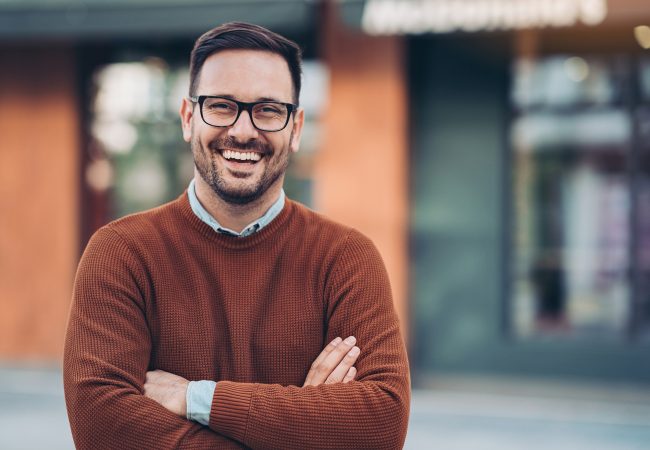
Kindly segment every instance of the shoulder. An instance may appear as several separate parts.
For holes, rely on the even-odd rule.
[[[181,198],[179,198],[155,208],[125,216],[108,223],[96,231],[89,242],[89,246],[100,244],[104,246],[109,245],[122,246],[130,249],[151,247],[178,234],[182,227],[182,215],[178,204]]]
[[[292,202],[293,211],[291,219],[292,247],[312,261],[316,262],[322,277],[320,279],[324,287],[324,298],[336,303],[337,299],[354,298],[353,303],[359,307],[367,306],[366,300],[373,298],[375,302],[385,298],[389,304],[392,296],[388,274],[383,260],[377,248],[370,238],[357,229],[337,222],[296,202]]]
[[[343,235],[348,234],[353,228],[337,222],[299,202],[291,200],[287,200],[288,204],[294,209],[294,216],[292,220],[295,224],[305,228],[311,228]]]
[[[299,233],[307,239],[317,241],[331,249],[331,255],[337,259],[343,254],[350,252],[357,254],[378,256],[378,252],[372,240],[360,231],[350,226],[335,221],[322,214],[311,209],[304,205],[294,201],[290,201],[295,211],[294,217],[292,219],[292,226],[296,227],[295,233]]]
[[[306,238],[315,239],[333,244],[338,243],[342,243],[348,239],[350,235],[357,231],[351,227],[335,221],[321,213],[315,211],[300,203],[290,200],[289,202],[294,212],[291,219],[291,226],[294,230],[294,234],[298,233]]]
[[[183,220],[180,203],[183,201],[182,196],[174,200],[154,208],[125,216],[109,223],[105,227],[123,236],[136,238],[143,237],[151,233],[156,233],[166,229],[170,231],[175,228],[180,227]]]

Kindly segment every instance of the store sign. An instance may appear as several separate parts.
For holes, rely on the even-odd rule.
[[[579,24],[594,26],[603,22],[607,16],[607,0],[367,0],[364,7],[362,19],[362,27],[366,33],[377,35],[435,33],[443,33],[455,31],[471,32],[554,27],[567,27]]]

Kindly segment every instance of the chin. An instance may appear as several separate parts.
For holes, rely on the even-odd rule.
[[[264,192],[259,187],[256,189],[224,189],[217,187],[217,189],[213,189],[216,194],[224,201],[231,204],[242,205],[248,204],[257,200],[263,196]]]

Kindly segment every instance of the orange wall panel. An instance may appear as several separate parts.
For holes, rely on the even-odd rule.
[[[0,360],[59,360],[62,354],[64,334],[78,252],[78,180],[79,118],[75,80],[75,63],[72,49],[23,47],[19,48],[0,48],[0,155],[0,311]]]
[[[315,169],[314,203],[317,208],[328,216],[359,229],[373,240],[383,256],[391,281],[396,307],[402,323],[403,333],[407,336],[408,254],[408,104],[405,59],[405,43],[401,37],[370,37],[343,27],[336,16],[335,6],[328,9],[323,31],[324,56],[330,72],[330,97],[325,119],[326,130],[324,144],[319,153]]]

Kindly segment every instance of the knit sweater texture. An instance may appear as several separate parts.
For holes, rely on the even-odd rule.
[[[257,234],[241,238],[216,233],[192,213],[186,193],[164,206],[117,220],[96,231],[87,246],[78,267],[65,345],[64,384],[68,414],[75,443],[78,449],[359,449],[401,449],[406,435],[410,396],[408,361],[392,300],[388,277],[380,255],[370,240],[354,229],[339,225],[289,199],[281,213]],[[175,415],[142,393],[147,370],[161,369],[191,380],[216,380],[208,428]],[[353,382],[302,387],[311,364],[331,339],[354,335],[362,352],[356,363],[357,375]]]

